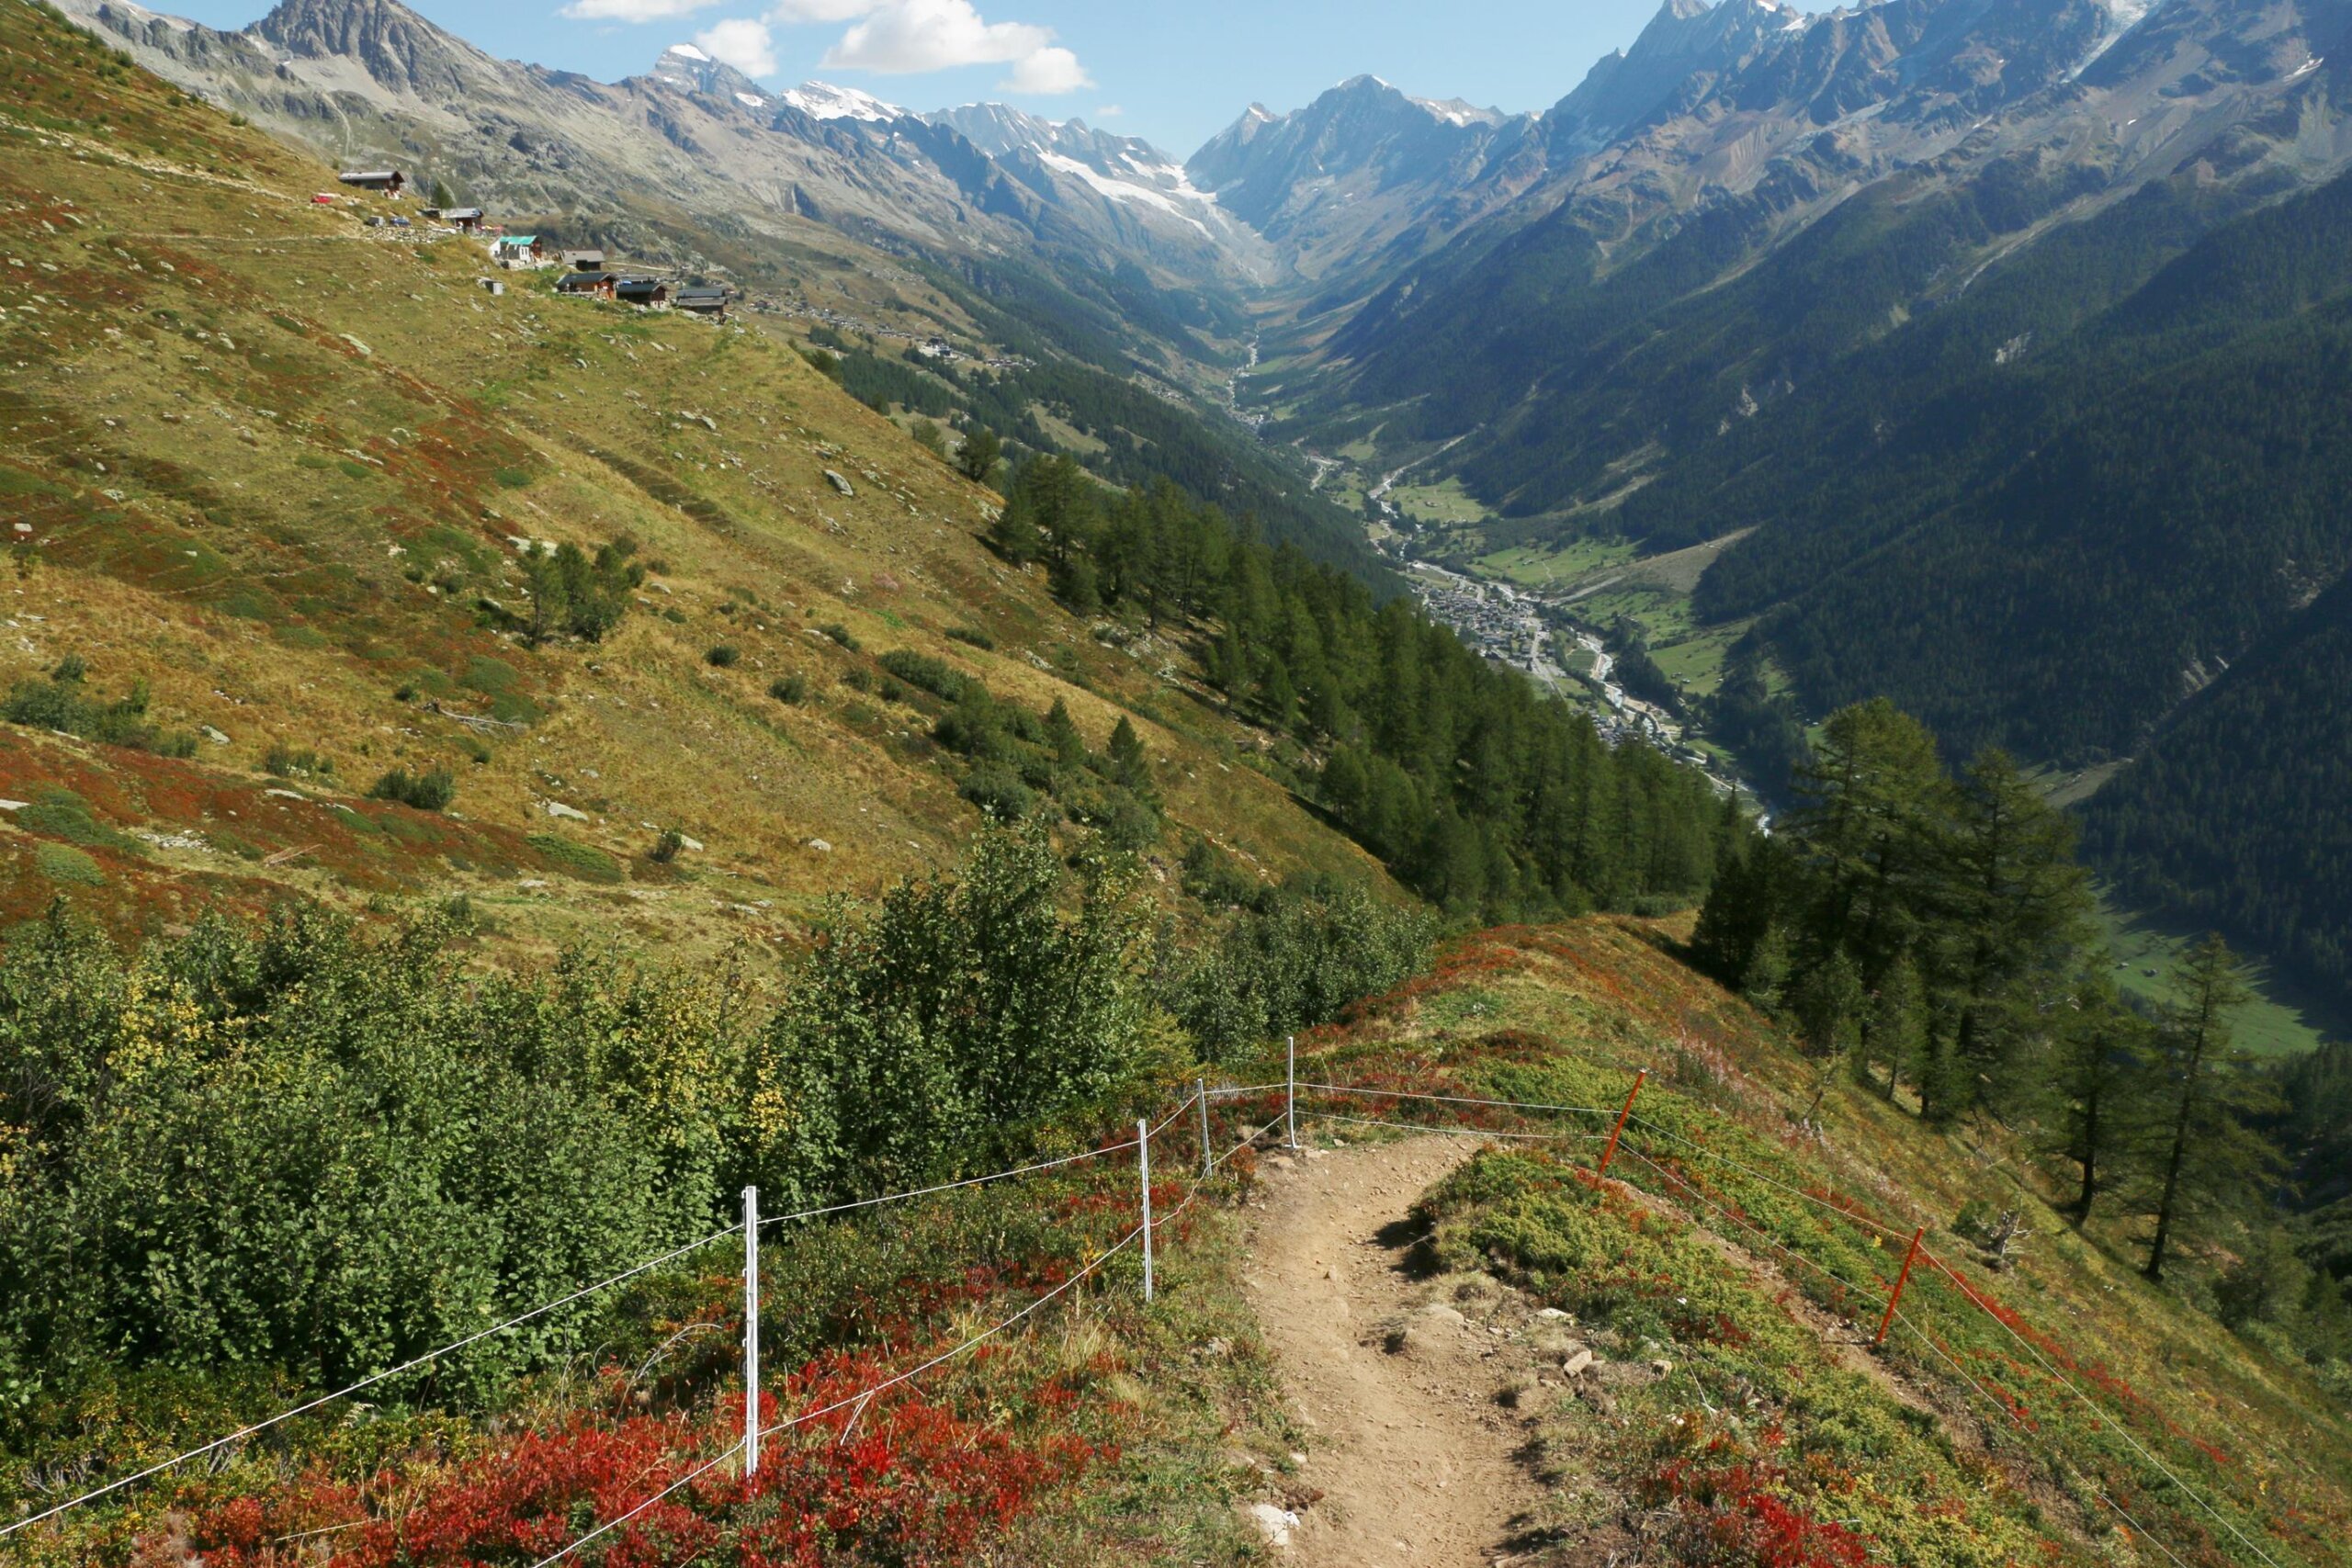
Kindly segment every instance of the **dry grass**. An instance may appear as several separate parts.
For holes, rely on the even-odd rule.
[[[332,174],[132,73],[114,74],[30,11],[0,19],[0,244],[13,292],[0,321],[0,355],[16,372],[0,398],[0,485],[18,567],[0,586],[0,684],[79,654],[109,690],[147,680],[159,723],[228,736],[196,760],[206,778],[251,784],[275,744],[324,752],[349,790],[392,766],[453,768],[466,832],[564,834],[629,862],[673,827],[707,844],[674,874],[613,891],[418,847],[376,880],[311,862],[264,867],[201,849],[119,869],[125,883],[230,871],[245,902],[285,889],[347,903],[390,889],[469,893],[526,949],[609,928],[662,942],[792,942],[816,901],[950,860],[978,820],[925,738],[926,718],[846,688],[842,680],[893,648],[932,654],[1039,708],[1060,697],[1098,743],[1125,711],[1153,707],[1170,722],[1141,722],[1176,823],[1233,846],[1273,876],[1302,868],[1380,873],[1267,779],[1229,761],[1241,733],[1172,685],[1194,669],[1184,647],[1107,647],[978,543],[992,501],[759,332],[554,298],[525,276],[493,299],[473,243],[362,226],[368,204],[311,205]],[[477,600],[520,604],[514,539],[600,544],[626,536],[660,570],[606,644],[532,649],[479,621]],[[177,818],[126,804],[117,826],[163,832],[229,828],[224,818]],[[111,765],[63,742],[21,751],[33,768]],[[801,675],[812,700],[789,708],[766,694],[775,679]],[[999,643],[987,654],[944,637],[977,622]],[[743,650],[737,668],[715,671],[701,657],[721,640]],[[511,671],[493,694],[467,680],[486,660]],[[532,721],[512,732],[467,725],[504,712]],[[810,634],[845,625],[860,653]],[[854,499],[825,484],[828,468],[851,478]]]

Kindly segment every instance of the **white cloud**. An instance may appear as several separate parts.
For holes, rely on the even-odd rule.
[[[1067,94],[1095,85],[1074,53],[1064,47],[1039,48],[1017,61],[1006,79],[1000,84],[1000,90],[1016,94],[1050,96]]]
[[[695,35],[695,43],[713,59],[754,78],[771,76],[779,70],[772,33],[766,23],[752,18],[728,18]]]
[[[825,58],[827,67],[867,70],[881,73],[919,73],[971,65],[1018,62],[1049,46],[1054,36],[1049,29],[1023,23],[987,23],[968,0],[883,0],[866,17],[850,28]]]
[[[850,21],[867,16],[880,8],[883,0],[777,0],[768,13],[768,20],[780,25],[794,25]]]
[[[1111,119],[1122,117],[1125,112],[1122,106],[1117,104],[1109,104],[1100,107],[1095,112],[1095,118],[1100,119]]]
[[[572,0],[562,8],[562,15],[574,19],[642,23],[687,16],[707,8],[717,0]]]

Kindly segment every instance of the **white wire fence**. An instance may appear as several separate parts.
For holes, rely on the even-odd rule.
[[[0,1525],[2,1540],[236,1445],[370,1389],[419,1371],[457,1354],[689,1258],[729,1238],[745,1237],[751,1275],[756,1279],[756,1247],[741,1222],[467,1336],[72,1496],[37,1513]],[[1237,1099],[1289,1088],[1283,1083],[1209,1090],[1203,1082],[1154,1127],[1138,1129],[1139,1135],[1081,1152],[977,1177],[871,1198],[755,1218],[754,1230],[820,1221],[997,1185],[1142,1149],[1197,1106],[1203,1119],[1204,1177],[1159,1225],[1170,1224],[1196,1200],[1207,1179],[1250,1141],[1210,1160],[1207,1156],[1207,1110],[1213,1099]],[[1149,1246],[1148,1220],[1035,1303],[977,1338],[851,1401],[857,1404],[974,1348],[1070,1290],[1139,1241]],[[552,1562],[632,1518],[726,1461],[755,1452],[758,1431],[748,1426],[744,1439],[626,1515],[546,1561]],[[747,1412],[756,1410],[756,1314],[747,1313],[746,1370],[752,1373]],[[782,1424],[789,1427],[833,1412],[826,1409]],[[1252,1140],[1280,1123],[1280,1118],[1251,1133]]]
[[[1621,1141],[1629,1130],[1679,1146],[1673,1159],[1705,1159],[1818,1208],[1877,1237],[1912,1238],[1849,1206],[1788,1182],[1634,1112],[1643,1077],[1621,1108],[1574,1106],[1305,1081],[1296,1076],[1295,1043],[1283,1082],[1213,1088],[1203,1080],[1155,1125],[1139,1121],[1135,1136],[1093,1149],[973,1178],[773,1216],[758,1216],[755,1191],[746,1191],[746,1220],[469,1336],[1,1527],[2,1539],[232,1446],[738,1236],[745,1243],[745,1424],[738,1441],[533,1566],[550,1568],[631,1523],[698,1480],[739,1459],[755,1471],[761,1439],[851,1410],[853,1425],[876,1398],[969,1354],[1065,1298],[1131,1248],[1143,1251],[1145,1300],[1151,1298],[1154,1235],[1177,1223],[1237,1155],[1279,1131],[1296,1148],[1300,1094],[1431,1108],[1425,1121],[1357,1115],[1325,1108],[1309,1112],[1320,1123],[1509,1143],[1607,1145],[1600,1163],[1603,1175],[1621,1147],[1670,1191],[1680,1190],[1772,1250],[1863,1298],[1887,1288],[1847,1280],[1778,1238],[1650,1154]],[[963,1341],[859,1392],[770,1425],[762,1425],[758,1342],[758,1233],[989,1187],[1130,1152],[1137,1155],[1139,1223],[1026,1305]],[[2144,1461],[2263,1562],[2277,1568],[2276,1560],[2097,1404],[1946,1264],[1921,1253],[1967,1300],[2013,1336],[2051,1378],[2116,1430]],[[1199,1165],[1181,1202],[1156,1220],[1151,1210],[1150,1148],[1189,1113],[1196,1115]],[[1212,1105],[1280,1093],[1282,1111],[1214,1155],[1209,1116]],[[1432,1119],[1448,1109],[1532,1118],[1562,1116],[1613,1118],[1613,1126],[1552,1131],[1444,1124]],[[1951,1365],[1971,1393],[1991,1398],[1943,1346],[1901,1313],[1903,1284],[1896,1284],[1887,1314]],[[2143,1539],[2154,1539],[2086,1475],[2083,1484]]]

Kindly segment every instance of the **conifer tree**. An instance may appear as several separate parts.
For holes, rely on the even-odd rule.
[[[2154,1025],[2126,1007],[2104,975],[2086,973],[2052,1023],[2037,1123],[2044,1149],[2069,1169],[2074,1196],[2064,1210],[2077,1227],[2087,1223],[2099,1197],[2127,1178],[2126,1160],[2144,1146],[2150,1082],[2147,1070],[2154,1050]]]
[[[2233,1039],[2233,1016],[2253,995],[2237,959],[2219,935],[2208,937],[2182,961],[2175,975],[2176,998],[2157,1036],[2159,1092],[2166,1113],[2154,1198],[2154,1228],[2143,1273],[2161,1280],[2180,1231],[2191,1220],[2252,1196],[2278,1164],[2277,1153],[2248,1128],[2248,1120],[2275,1105],[2275,1091]]]
[[[1942,903],[1956,947],[1951,984],[1959,1013],[1952,1045],[1963,1100],[1984,1094],[2013,1099],[2009,1055],[2019,1045],[2018,1021],[2037,1014],[2033,982],[2055,977],[2081,944],[2089,908],[2086,876],[2075,860],[2072,822],[2044,801],[2005,752],[1991,749],[1976,757],[1952,793],[1951,823],[1943,834]],[[1947,1118],[1967,1108],[1960,1100],[1949,1100],[1939,1108]]]
[[[1782,1005],[1789,983],[1792,967],[1789,940],[1785,928],[1776,922],[1768,929],[1751,956],[1741,979],[1742,995],[1754,1006],[1767,1012],[1777,1012]]]
[[[978,484],[989,484],[1004,459],[1001,439],[986,426],[974,424],[967,427],[957,458],[957,467],[966,478]]]
[[[1905,1072],[1917,1061],[1927,1043],[1928,1018],[1926,998],[1917,964],[1907,949],[1897,956],[1871,1001],[1861,1047],[1855,1056],[1857,1075],[1866,1082],[1874,1081],[1875,1069],[1883,1066],[1886,1076],[1881,1092],[1890,1101],[1894,1098]]]
[[[1881,698],[1835,714],[1824,727],[1815,761],[1799,773],[1798,788],[1804,803],[1788,825],[1819,863],[1824,890],[1815,934],[1825,951],[1842,949],[1855,955],[1867,980],[1876,980],[1894,953],[1910,942],[1934,863],[1934,826],[1939,808],[1944,776],[1933,738],[1920,723]]]
[[[1137,733],[1127,717],[1122,716],[1110,737],[1106,755],[1106,773],[1111,782],[1148,799],[1155,792],[1148,753]]]

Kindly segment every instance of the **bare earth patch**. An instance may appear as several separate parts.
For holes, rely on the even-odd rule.
[[[1249,1286],[1295,1412],[1313,1438],[1303,1477],[1320,1496],[1294,1532],[1293,1560],[1329,1567],[1488,1565],[1529,1551],[1544,1494],[1521,1461],[1532,1431],[1528,1418],[1504,1403],[1537,1387],[1535,1367],[1558,1365],[1541,1348],[1544,1327],[1517,1299],[1497,1291],[1464,1300],[1442,1281],[1416,1278],[1410,1205],[1477,1146],[1461,1138],[1430,1137],[1267,1162],[1264,1209],[1253,1233]]]

